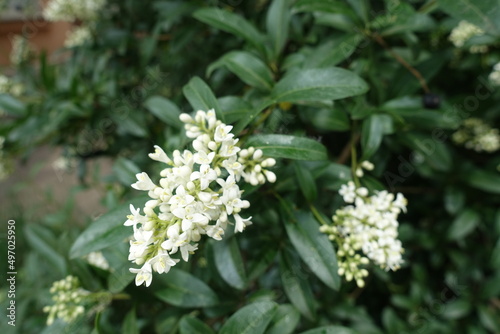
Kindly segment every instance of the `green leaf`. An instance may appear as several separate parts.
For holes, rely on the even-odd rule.
[[[437,0],[441,9],[456,18],[467,21],[480,27],[490,33],[499,35],[500,30],[500,0],[482,0],[478,1],[468,0]]]
[[[351,9],[343,1],[333,0],[298,0],[293,6],[293,10],[295,13],[302,12],[314,12],[337,13],[352,13]]]
[[[262,35],[255,27],[255,26],[241,16],[224,10],[213,8],[205,8],[197,11],[192,15],[199,20],[214,27],[242,38],[250,43],[260,51],[263,52],[263,41],[264,39]]]
[[[400,136],[402,144],[403,143],[412,149],[420,153],[423,158],[425,163],[432,168],[439,171],[447,171],[451,169],[452,165],[452,157],[447,145],[443,141],[432,138],[430,136],[417,133],[408,133]]]
[[[282,79],[276,84],[271,93],[271,98],[276,102],[292,102],[311,101],[334,100],[341,99],[347,97],[363,94],[368,91],[368,86],[363,79],[352,72],[341,68],[332,67],[330,68],[297,70],[291,71]]]
[[[215,332],[206,324],[200,320],[190,315],[186,315],[181,318],[179,325],[180,334],[215,334]]]
[[[289,334],[293,333],[300,320],[300,314],[295,307],[289,304],[282,304],[284,305],[279,305],[269,327],[266,331],[266,334]]]
[[[280,275],[284,290],[288,298],[299,311],[299,312],[310,320],[314,320],[316,316],[314,298],[308,278],[308,273],[301,269],[299,259],[295,256],[287,249],[283,249],[279,256],[279,261]]]
[[[478,169],[472,169],[466,173],[462,176],[464,181],[468,184],[473,187],[487,192],[496,194],[500,194],[500,177],[498,173],[494,173]]]
[[[227,123],[228,124],[234,123],[240,120],[250,113],[253,108],[252,108],[251,104],[247,102],[241,98],[237,96],[226,96],[218,99],[219,104],[221,108]]]
[[[308,202],[314,202],[317,196],[317,189],[315,181],[310,171],[304,166],[298,162],[295,162],[294,165],[295,173],[301,189],[304,196]]]
[[[152,96],[145,101],[144,105],[150,112],[156,116],[166,124],[176,128],[181,128],[183,124],[178,117],[181,113],[180,109],[173,102],[166,98],[159,96]]]
[[[359,333],[346,327],[340,326],[322,326],[324,327],[320,327],[313,329],[309,330],[305,332],[301,332],[300,334],[355,334]]]
[[[136,317],[136,312],[135,308],[134,308],[126,315],[122,325],[122,328],[121,333],[126,334],[139,334],[139,330]]]
[[[200,110],[207,111],[211,109],[214,109],[216,113],[219,120],[225,122],[224,115],[218,103],[217,99],[210,88],[203,80],[198,77],[193,77],[183,88],[183,92],[186,98],[189,102],[195,111]]]
[[[23,102],[20,101],[12,96],[8,94],[0,94],[0,110],[4,110],[7,114],[10,114],[16,116],[22,116],[26,114],[26,108]]]
[[[327,152],[325,147],[320,143],[312,139],[287,135],[269,134],[271,135],[259,135],[251,136],[247,142],[246,146],[252,146],[263,151],[265,155],[276,158],[285,158],[299,160],[327,160]]]
[[[266,22],[267,33],[270,38],[272,47],[272,59],[277,59],[282,51],[285,45],[288,38],[289,27],[290,23],[290,13],[288,0],[273,0],[269,9],[267,13]]]
[[[322,109],[316,109],[308,111],[304,113],[307,118],[316,128],[321,129],[333,131],[346,131],[350,129],[350,124],[349,119],[346,113],[341,110],[337,108],[329,109],[324,108]]]
[[[26,226],[24,230],[26,238],[32,249],[37,251],[50,265],[56,271],[58,276],[63,276],[67,274],[67,267],[65,259],[62,255],[57,252],[53,247],[57,245],[56,240],[50,231],[45,227],[40,225],[30,224]]]
[[[173,267],[166,275],[160,275],[159,280],[169,287],[156,291],[155,294],[158,298],[166,302],[175,306],[190,308],[214,306],[219,303],[218,297],[213,290],[202,281],[189,273]]]
[[[448,235],[447,236],[448,240],[459,240],[464,238],[474,230],[479,223],[480,219],[479,213],[471,209],[466,209],[460,213],[453,222],[448,231]]]
[[[246,287],[246,276],[242,258],[236,239],[232,237],[218,241],[212,243],[213,254],[217,270],[226,283],[235,288],[241,290]]]
[[[265,301],[261,302],[257,302],[243,307],[230,317],[224,324],[218,334],[232,334],[236,333],[241,334],[263,334],[266,328],[271,321],[277,309],[277,304],[273,302]]]
[[[356,51],[357,47],[363,38],[356,34],[345,34],[341,36],[326,42],[307,53],[307,57],[303,67],[306,68],[318,68],[331,67],[336,65],[348,58]]]
[[[244,51],[231,51],[222,58],[222,64],[226,66],[229,70],[240,78],[244,82],[249,85],[263,90],[270,91],[274,85],[273,74],[263,61],[251,53]]]
[[[334,290],[338,290],[340,283],[340,279],[336,269],[338,269],[336,255],[332,244],[326,235],[319,231],[319,226],[310,212],[299,212],[295,214],[295,221],[287,220],[285,224],[286,231],[293,245],[302,259],[321,281]]]
[[[86,255],[91,252],[100,250],[118,243],[122,242],[131,235],[133,232],[131,227],[123,225],[130,213],[130,204],[134,205],[134,207],[142,206],[146,200],[145,198],[135,198],[126,203],[103,215],[93,222],[89,226],[75,241],[70,250],[70,258],[75,258]]]
[[[114,174],[121,183],[128,186],[136,181],[135,175],[141,172],[139,168],[135,163],[128,159],[121,157],[119,157],[115,162],[112,169]]]
[[[455,320],[458,319],[462,318],[471,312],[471,305],[470,301],[461,299],[462,300],[453,300],[446,303],[446,306],[443,310],[442,316],[447,319]]]
[[[362,160],[367,160],[377,151],[381,144],[384,135],[392,132],[392,119],[390,116],[383,114],[373,114],[363,121],[361,136],[361,146],[363,150]]]

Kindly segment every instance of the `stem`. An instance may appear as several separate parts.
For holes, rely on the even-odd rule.
[[[357,135],[352,136],[350,140],[345,146],[342,151],[337,161],[338,164],[345,164],[349,158],[351,154],[351,147],[356,145],[360,138],[360,134],[355,134]]]
[[[430,91],[425,80],[419,71],[409,64],[400,56],[392,50],[385,40],[377,33],[372,33],[371,36],[375,41],[383,47],[390,53],[392,57],[407,69],[410,73],[416,77],[425,92],[429,93]]]
[[[128,294],[122,293],[117,293],[119,294],[114,294],[112,297],[113,300],[126,300],[130,299],[130,296]]]
[[[311,204],[310,203],[310,208],[313,214],[318,221],[323,225],[330,225],[326,222],[325,222],[323,218],[317,209]]]

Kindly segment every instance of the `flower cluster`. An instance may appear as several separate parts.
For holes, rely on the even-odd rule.
[[[92,36],[91,29],[87,26],[79,26],[81,27],[77,27],[72,30],[67,32],[67,35],[64,44],[65,47],[70,48],[82,45],[88,42],[88,41],[92,40]]]
[[[360,267],[367,264],[371,261],[385,270],[397,270],[403,261],[402,256],[403,250],[401,242],[398,238],[398,215],[402,212],[406,212],[407,201],[401,193],[395,195],[386,191],[380,191],[370,196],[367,188],[357,186],[351,181],[341,186],[339,192],[346,203],[353,203],[338,210],[333,217],[333,225],[324,225],[320,227],[320,231],[329,235],[330,239],[338,243],[337,255],[339,266],[338,273],[350,281],[354,279],[359,287],[364,286],[364,277],[368,276],[368,271]]]
[[[14,96],[18,96],[22,94],[24,90],[24,89],[23,85],[14,81],[10,78],[6,76],[0,74],[0,94],[4,93],[6,94],[10,94]]]
[[[143,267],[129,270],[136,275],[135,284],[150,286],[152,279],[152,272],[165,273],[180,260],[171,256],[180,252],[181,258],[188,262],[189,255],[196,251],[202,234],[220,241],[228,224],[234,224],[235,232],[242,232],[246,226],[251,224],[250,218],[245,218],[240,215],[241,211],[251,205],[248,201],[241,198],[242,192],[237,183],[240,179],[253,184],[264,183],[266,179],[273,183],[277,177],[267,169],[275,164],[275,160],[271,158],[264,158],[261,150],[250,148],[241,150],[238,144],[239,140],[231,133],[232,127],[217,120],[213,109],[207,112],[198,111],[194,118],[187,114],[180,114],[180,120],[185,123],[186,135],[193,140],[192,145],[194,150],[174,151],[171,158],[159,147],[155,145],[156,151],[149,155],[151,159],[164,163],[167,167],[161,171],[159,183],[155,184],[146,173],[136,174],[138,181],[131,186],[136,189],[146,191],[151,198],[143,209],[144,215],[131,205],[131,215],[127,216],[126,226],[133,226],[134,236],[130,243],[130,251],[129,260]]]
[[[499,62],[494,65],[493,70],[489,75],[489,80],[493,86],[500,86],[500,62]]]
[[[460,21],[457,27],[454,28],[451,32],[449,39],[454,45],[455,47],[459,48],[463,47],[465,43],[473,37],[483,35],[484,31],[480,28],[466,21]],[[472,53],[482,53],[487,52],[488,48],[484,45],[472,45],[469,50]]]
[[[90,292],[81,288],[78,278],[70,275],[65,278],[66,279],[54,282],[50,290],[52,295],[52,299],[55,303],[53,305],[44,307],[43,311],[48,314],[47,325],[51,325],[57,317],[68,323],[72,322],[78,317],[84,313],[85,309],[84,305],[86,304],[87,300],[91,294]]]
[[[51,0],[46,6],[43,13],[45,19],[49,21],[66,21],[70,22],[79,20],[80,21],[94,21],[106,3],[106,0]]]
[[[30,52],[30,46],[26,38],[20,35],[15,35],[12,40],[12,49],[10,55],[10,63],[17,66],[24,62],[29,58]]]
[[[364,176],[364,172],[363,169],[367,170],[368,171],[372,171],[374,168],[374,164],[369,161],[364,161],[356,168],[355,173],[357,177],[362,177]]]
[[[453,141],[458,144],[464,145],[465,148],[474,150],[478,152],[486,152],[491,153],[500,149],[500,137],[499,130],[491,127],[478,118],[469,118],[464,121],[460,129],[457,130],[452,136]]]

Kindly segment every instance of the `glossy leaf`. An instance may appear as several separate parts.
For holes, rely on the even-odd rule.
[[[331,288],[337,290],[340,285],[340,279],[336,269],[338,269],[336,255],[332,244],[326,235],[320,232],[318,223],[316,222],[311,213],[300,212],[295,215],[295,220],[286,219],[285,226],[288,237],[302,259],[321,281]]]
[[[221,110],[219,105],[217,99],[210,88],[203,80],[198,77],[193,77],[183,88],[183,92],[186,98],[189,102],[195,111],[200,110],[207,111],[211,109],[214,109],[217,115],[218,119],[224,122],[225,120],[224,115]]]
[[[103,249],[117,243],[124,242],[124,240],[133,234],[132,227],[123,225],[130,213],[129,205],[131,204],[137,208],[146,202],[146,198],[136,198],[126,203],[103,215],[89,225],[89,227],[82,233],[81,233],[72,246],[70,252],[70,258],[75,258],[86,255],[91,252]]]
[[[235,122],[239,121],[250,113],[253,108],[250,104],[241,98],[236,96],[226,96],[218,99],[219,104],[222,111],[226,120],[227,124],[235,123]]]
[[[354,334],[358,333],[349,328],[341,326],[323,326],[325,327],[320,327],[303,332],[299,333],[302,334]]]
[[[475,211],[471,209],[466,209],[459,214],[453,222],[449,229],[447,237],[448,237],[448,240],[459,240],[464,238],[474,230],[479,223],[480,219],[480,215]]]
[[[262,46],[263,36],[254,26],[254,25],[239,15],[221,9],[211,8],[205,8],[197,11],[192,15],[199,20],[216,28],[240,37],[244,39],[253,45],[259,50],[263,50]]]
[[[494,173],[478,169],[474,169],[469,171],[465,174],[463,176],[464,181],[474,188],[482,190],[487,192],[496,194],[500,194],[500,177],[498,173]]]
[[[308,274],[300,265],[300,261],[296,256],[294,257],[289,250],[284,249],[280,254],[279,259],[280,276],[283,288],[288,298],[301,314],[311,320],[313,320],[316,316],[314,297],[308,279]]]
[[[500,32],[500,22],[498,18],[500,17],[500,2],[497,0],[482,0],[478,1],[466,0],[438,0],[438,4],[442,10],[461,20],[464,20],[480,27],[487,31],[498,35]]]
[[[261,302],[257,302],[243,307],[230,317],[224,324],[218,334],[232,334],[236,333],[241,334],[261,334],[265,333],[266,328],[273,318],[277,308],[277,304],[273,302],[265,301]]]
[[[137,322],[136,313],[135,309],[132,309],[125,317],[124,321],[123,321],[121,333],[126,334],[139,334],[139,330]]]
[[[215,334],[215,332],[206,324],[200,320],[190,315],[185,315],[187,316],[182,317],[180,321],[179,326],[180,334]]]
[[[225,65],[228,69],[240,78],[245,83],[256,88],[266,90],[271,90],[274,84],[273,75],[271,71],[263,61],[251,53],[244,51],[233,51],[223,56],[221,64]]]
[[[150,112],[156,116],[166,124],[177,128],[181,128],[183,124],[178,117],[181,113],[180,109],[170,100],[160,96],[152,96],[145,101],[144,105]]]
[[[327,152],[325,147],[320,143],[312,139],[287,135],[277,135],[274,134],[270,135],[257,135],[250,137],[246,144],[255,148],[263,150],[264,154],[276,158],[283,158],[299,160],[323,160],[327,159]]]
[[[270,7],[269,7],[266,19],[266,26],[269,38],[270,38],[271,42],[273,59],[277,59],[283,49],[288,38],[289,27],[290,21],[290,12],[288,4],[290,0],[273,0]]]
[[[294,162],[294,167],[296,176],[301,189],[304,196],[308,202],[313,202],[316,198],[318,193],[315,181],[310,171],[298,162]]]
[[[276,102],[291,102],[312,101],[335,100],[357,95],[363,94],[368,91],[368,86],[363,79],[352,72],[341,68],[331,67],[332,68],[293,70],[276,84],[271,93],[271,98]]]
[[[362,128],[361,137],[361,145],[363,152],[362,159],[365,160],[369,159],[378,149],[380,147],[384,135],[392,131],[392,120],[389,115],[379,114],[375,114],[364,120]]]
[[[221,241],[217,241],[212,243],[213,254],[215,262],[215,264],[220,275],[231,287],[238,289],[244,289],[246,285],[246,275],[245,270],[237,242],[235,237],[231,237]]]
[[[266,334],[289,334],[293,333],[300,320],[300,314],[295,307],[289,304],[282,304],[284,305],[279,305],[268,329],[266,330]]]
[[[166,302],[175,306],[188,308],[195,307],[204,307],[216,305],[219,301],[217,296],[213,290],[201,280],[189,273],[173,267],[167,274],[161,275],[158,279],[168,287],[156,291],[155,294],[158,298]]]

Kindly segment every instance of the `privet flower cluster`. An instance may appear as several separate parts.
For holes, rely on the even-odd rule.
[[[70,22],[77,21],[92,21],[96,19],[99,13],[106,4],[106,0],[51,0],[46,6],[43,13],[45,19],[49,21],[66,21]]]
[[[103,270],[110,270],[110,268],[109,264],[107,260],[102,253],[103,252],[91,252],[85,257],[88,263],[93,266],[99,268]]]
[[[459,48],[463,47],[466,42],[473,37],[483,35],[484,31],[480,28],[475,25],[463,20],[459,22],[458,26],[454,28],[451,32],[449,39],[454,45],[455,47]],[[470,53],[482,53],[487,52],[488,48],[484,45],[474,45],[469,48]]]
[[[91,40],[92,40],[92,34],[91,29],[87,26],[79,26],[81,27],[77,27],[72,30],[67,32],[67,35],[64,44],[65,47],[70,48],[82,45],[86,43]]]
[[[235,232],[242,232],[246,226],[251,224],[250,217],[241,216],[243,210],[250,206],[249,201],[241,199],[242,192],[237,183],[241,180],[256,185],[276,181],[276,175],[266,168],[274,166],[275,160],[271,158],[265,158],[261,150],[250,148],[241,150],[238,144],[239,140],[231,133],[232,127],[217,120],[214,110],[198,111],[194,118],[187,114],[180,114],[180,120],[185,123],[186,135],[193,140],[192,145],[194,150],[174,151],[171,159],[160,147],[155,146],[156,152],[149,155],[151,159],[164,163],[166,168],[161,171],[158,184],[154,183],[146,173],[136,174],[138,181],[131,186],[136,189],[146,191],[151,198],[143,209],[144,215],[131,205],[131,213],[124,225],[133,227],[134,234],[130,244],[129,260],[142,268],[129,270],[136,275],[135,284],[150,286],[152,279],[152,272],[167,273],[180,259],[172,256],[179,253],[183,261],[188,261],[190,255],[196,250],[203,234],[218,241],[222,239],[228,224],[234,224]]]
[[[493,86],[500,86],[500,62],[499,62],[494,65],[493,70],[489,75],[489,80]]]
[[[10,55],[10,60],[11,64],[18,66],[29,58],[30,50],[30,46],[26,38],[20,35],[15,35],[12,40],[12,47]]]
[[[367,188],[357,186],[351,181],[341,186],[339,192],[346,203],[353,203],[336,211],[333,217],[333,225],[324,225],[320,227],[320,231],[329,235],[330,240],[335,241],[338,245],[337,255],[339,268],[338,273],[349,281],[354,279],[359,288],[364,286],[364,279],[369,272],[361,267],[371,261],[385,270],[397,270],[403,262],[402,256],[403,250],[401,242],[398,238],[398,215],[402,212],[406,212],[407,201],[401,193],[395,195],[386,191],[380,191],[370,196]]]
[[[47,325],[51,325],[57,317],[68,323],[72,322],[86,311],[84,306],[88,301],[91,294],[90,292],[81,288],[78,278],[70,275],[65,278],[66,279],[54,282],[50,290],[52,295],[52,299],[55,303],[53,305],[44,307],[43,311],[48,314]]]
[[[0,94],[10,94],[14,96],[18,96],[22,94],[23,93],[24,89],[23,85],[14,81],[10,78],[4,75],[0,75]]]
[[[474,150],[477,152],[486,152],[491,153],[500,149],[500,137],[499,130],[491,127],[478,118],[469,118],[464,121],[460,129],[457,130],[452,136],[453,141],[458,144],[464,145],[465,148]]]

